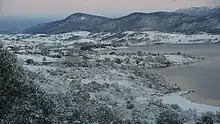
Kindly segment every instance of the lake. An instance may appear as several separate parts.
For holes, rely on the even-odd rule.
[[[209,59],[204,61],[188,65],[178,66],[171,67],[167,68],[149,69],[149,71],[154,72],[160,73],[164,75],[168,81],[174,84],[178,84],[183,90],[194,90],[195,94],[192,95],[192,99],[196,102],[206,104],[217,106],[220,106],[220,44],[194,44],[190,45],[159,45],[140,47],[133,47],[125,49],[119,50],[121,53],[121,51],[126,52],[132,52],[136,51],[141,50],[145,52],[182,52],[190,54],[196,56],[201,56],[206,57]]]

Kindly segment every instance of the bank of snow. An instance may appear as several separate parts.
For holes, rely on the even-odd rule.
[[[185,57],[180,55],[165,55],[165,56],[167,59],[168,60],[178,65],[180,64],[184,64],[196,62],[198,60],[189,57]]]
[[[179,105],[182,109],[186,110],[193,109],[198,110],[196,111],[200,113],[203,112],[214,112],[214,113],[218,111],[220,111],[220,107],[216,107],[202,104],[194,103],[189,100],[188,100],[185,98],[175,93],[173,93],[162,97],[163,103],[168,104],[175,104]]]

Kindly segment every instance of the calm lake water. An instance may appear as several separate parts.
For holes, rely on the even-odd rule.
[[[212,105],[219,106],[220,106],[220,44],[198,44],[196,45],[160,45],[154,46],[138,47],[134,47],[126,49],[120,50],[121,51],[128,52],[140,50],[147,52],[182,52],[190,54],[196,56],[203,56],[208,58],[208,60],[207,60],[193,64],[181,66],[177,66],[168,68],[153,69],[149,69],[149,71],[160,73],[164,75],[170,83],[177,84],[184,90],[194,90],[195,94],[193,96],[193,100],[194,98],[195,102]]]

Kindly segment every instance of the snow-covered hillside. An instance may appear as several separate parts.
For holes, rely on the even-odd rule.
[[[198,16],[199,17],[205,16],[211,13],[212,10],[216,8],[215,7],[209,6],[205,7],[193,7],[189,8],[179,9],[174,12],[178,13],[182,13],[194,16]]]
[[[24,65],[25,68],[35,73],[39,74],[40,78],[37,82],[43,90],[50,94],[62,93],[67,94],[71,91],[80,92],[82,89],[86,95],[87,92],[90,100],[106,104],[113,112],[117,112],[116,116],[121,117],[128,122],[136,123],[136,122],[156,124],[157,118],[161,113],[170,111],[179,114],[181,121],[188,123],[195,122],[200,116],[197,117],[196,114],[202,114],[201,112],[205,113],[210,111],[214,113],[220,110],[220,107],[215,107],[193,103],[181,96],[181,90],[179,87],[171,86],[162,75],[147,72],[142,65],[134,64],[132,59],[127,60],[125,56],[120,56],[120,54],[114,55],[109,55],[103,54],[100,55],[88,53],[83,53],[83,59],[79,56],[76,58],[68,57],[64,57],[59,60],[52,62],[55,64],[45,65]],[[181,55],[166,55],[170,61],[182,62]],[[27,58],[19,56],[17,56],[25,62],[26,62]],[[154,54],[150,54],[148,55],[143,55],[140,57],[149,57]],[[32,56],[27,55],[27,57],[32,58]],[[134,56],[135,56],[135,53],[130,53]],[[98,103],[95,107],[99,107]],[[131,120],[132,118],[136,118],[135,120]],[[73,106],[69,106],[70,109]],[[173,107],[177,105],[177,108]],[[182,108],[178,108],[179,105]],[[134,59],[135,57],[130,57]]]
[[[124,52],[114,51],[125,46],[135,46],[150,44],[177,43],[214,43],[219,41],[219,36],[206,34],[193,35],[173,34],[154,32],[138,32],[130,31],[118,33],[92,33],[84,31],[53,35],[38,34],[36,35],[23,34],[9,35],[0,35],[0,39],[3,43],[3,48],[0,49],[0,67],[0,71],[9,69],[9,76],[21,76],[18,81],[26,81],[28,82],[19,86],[9,78],[10,88],[20,91],[24,97],[15,97],[16,100],[12,102],[3,118],[0,118],[0,122],[4,123],[17,121],[20,123],[54,123],[66,124],[70,123],[77,124],[85,123],[86,124],[138,124],[157,124],[173,122],[180,124],[184,123],[189,124],[201,121],[204,122],[203,118],[208,118],[217,123],[219,122],[220,115],[219,114],[220,108],[211,106],[193,103],[181,96],[183,92],[180,87],[176,85],[172,86],[162,75],[148,72],[148,68],[168,67],[170,66],[194,63],[206,59],[202,57],[196,57],[182,53],[144,53],[143,51],[131,52]],[[14,90],[8,89],[8,84],[1,79],[1,85],[6,87],[0,87],[1,92],[7,94],[9,91],[9,97],[0,96],[3,101],[7,98],[11,99],[10,92],[14,95]],[[7,60],[13,59],[12,63],[8,67]],[[16,63],[15,59],[10,53],[15,54],[18,60]],[[6,70],[0,74],[7,74]],[[30,118],[28,121],[23,118]],[[24,89],[28,87],[33,89]],[[209,111],[212,112],[210,117]]]
[[[220,41],[220,36],[218,35],[213,35],[205,33],[191,35],[187,35],[178,33],[164,33],[160,32],[150,31],[144,32],[146,31],[141,32],[129,31],[125,31],[127,32],[115,33],[101,33],[91,34],[90,37],[94,38],[103,42],[103,43],[107,42],[110,43],[112,42],[116,44],[120,44],[130,46],[128,45],[137,46],[151,44],[187,44],[206,43],[215,43]]]

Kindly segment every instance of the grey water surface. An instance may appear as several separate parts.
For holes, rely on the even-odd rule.
[[[134,51],[141,50],[145,52],[182,52],[190,54],[196,56],[201,56],[206,57],[209,59],[204,61],[193,64],[188,65],[171,67],[167,68],[149,69],[149,71],[160,73],[164,75],[168,81],[174,84],[178,84],[183,90],[194,90],[195,92],[193,98],[195,102],[212,105],[219,106],[220,106],[220,44],[194,44],[190,45],[162,45],[139,47],[134,47],[126,49],[120,50],[121,51],[129,52]]]

